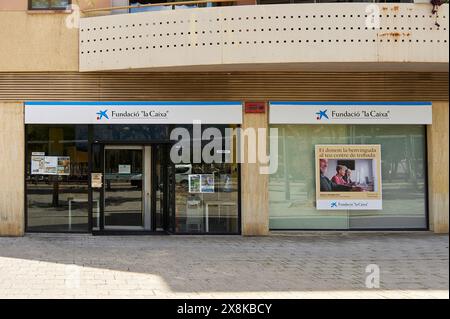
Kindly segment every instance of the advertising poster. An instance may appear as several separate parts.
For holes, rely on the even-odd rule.
[[[54,156],[47,156],[46,155],[44,163],[45,161],[44,174],[47,175],[57,175],[58,159],[58,157]]]
[[[190,174],[189,177],[188,181],[189,187],[189,193],[201,193],[201,175],[199,174]]]
[[[70,175],[70,157],[65,156],[61,157],[55,156],[33,155],[31,157],[31,174],[38,175],[36,174],[43,175]]]
[[[201,192],[204,193],[214,193],[214,174],[205,174],[201,175]]]
[[[41,155],[32,155],[31,160],[31,174],[44,174],[45,169],[45,156]]]
[[[189,177],[189,193],[214,193],[214,174],[190,174]]]
[[[382,210],[381,170],[381,149],[380,145],[316,145],[315,150],[316,172],[316,206],[318,210]]]
[[[70,175],[70,157],[58,157],[57,160],[57,174],[60,175]]]

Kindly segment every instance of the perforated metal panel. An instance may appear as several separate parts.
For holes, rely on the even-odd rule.
[[[429,62],[448,63],[448,5],[441,6],[438,21],[441,27],[435,25],[435,19],[428,4],[381,4],[377,7],[379,11],[379,29],[372,26],[377,22],[370,19],[370,8],[367,3],[327,3],[323,4],[294,4],[205,8],[151,12],[83,18],[80,27],[80,70],[85,71],[184,66],[261,64],[264,70],[264,65],[281,63],[401,62]]]

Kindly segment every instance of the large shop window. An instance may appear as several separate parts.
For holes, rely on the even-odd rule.
[[[216,125],[212,126],[202,125],[202,135],[209,137],[208,132],[220,133],[221,140],[215,140],[222,145],[209,153],[218,160],[207,163],[202,155],[202,162],[194,161],[196,154],[205,154],[205,146],[212,141],[204,139],[196,145],[196,139],[193,133],[192,124],[184,127],[191,137],[190,143],[184,147],[189,150],[190,160],[175,164],[175,232],[180,233],[239,233],[239,169],[235,159],[235,145],[229,134],[231,126],[223,125]]]
[[[88,232],[88,125],[27,125],[26,134],[27,138],[26,169],[26,189],[27,199],[26,203],[27,217],[27,231]]]
[[[427,172],[425,126],[415,125],[277,125],[279,137],[278,157],[279,165],[277,173],[270,176],[269,184],[270,228],[275,230],[290,229],[427,229],[426,206],[426,170]],[[383,210],[317,210],[315,206],[315,144],[381,144],[382,192]]]

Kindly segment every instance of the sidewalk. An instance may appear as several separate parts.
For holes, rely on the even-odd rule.
[[[0,238],[0,298],[449,298],[448,235],[436,235],[428,232],[396,233],[327,233],[292,234],[286,233],[268,237],[212,236],[136,236],[124,237],[79,235],[29,234],[21,238]],[[376,270],[379,269],[379,288],[367,288],[366,284],[377,285]]]

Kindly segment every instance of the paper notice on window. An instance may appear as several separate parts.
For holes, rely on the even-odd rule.
[[[119,164],[118,169],[118,173],[121,174],[131,174],[131,165],[127,165]]]
[[[57,175],[58,157],[54,156],[47,156],[46,155],[45,160],[44,174],[49,175]]]
[[[91,176],[91,187],[94,188],[101,188],[102,186],[102,173],[92,173]]]
[[[58,157],[57,160],[57,174],[60,175],[70,175],[70,157]]]
[[[190,174],[189,177],[189,193],[201,193],[201,175],[199,174]]]
[[[60,157],[56,156],[31,155],[31,174],[34,175],[70,175],[70,157],[64,156]]]
[[[45,156],[37,155],[31,157],[31,174],[44,174],[45,169]]]
[[[189,177],[189,193],[214,193],[214,174],[190,174]]]
[[[205,174],[201,175],[201,192],[204,193],[214,193],[214,174]]]

